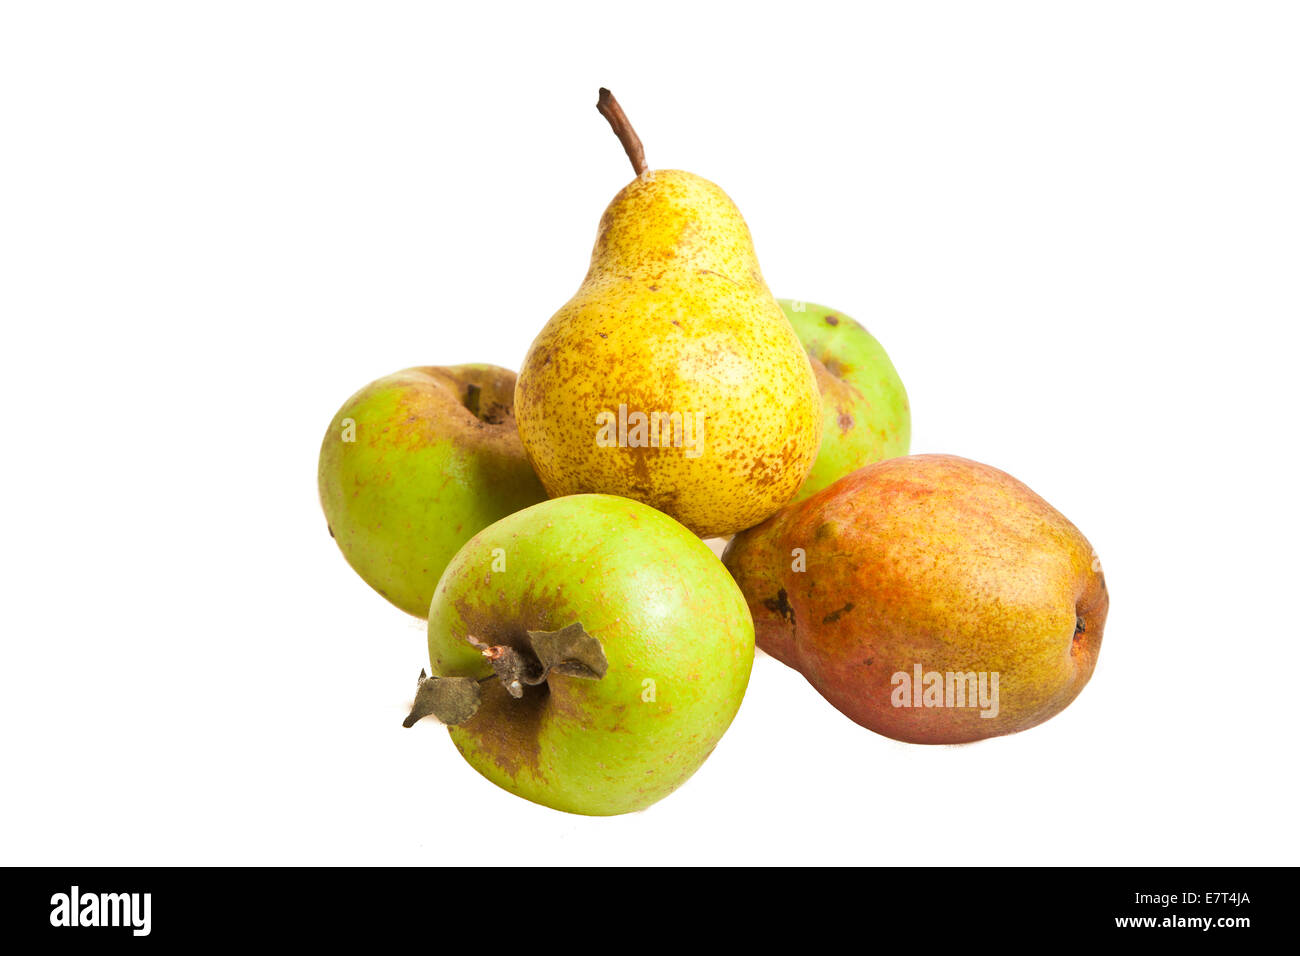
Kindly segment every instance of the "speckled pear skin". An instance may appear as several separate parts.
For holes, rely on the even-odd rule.
[[[792,500],[800,501],[859,468],[884,459],[908,454],[911,434],[910,404],[903,383],[885,350],[866,328],[845,313],[814,303],[782,299],[778,301],[808,353],[821,393],[823,422],[821,444],[815,465]]]
[[[630,497],[664,511],[703,537],[729,534],[756,524],[792,498],[812,466],[820,442],[821,402],[812,368],[799,339],[763,280],[748,229],[738,209],[717,185],[690,173],[671,169],[645,172],[616,196],[602,216],[588,274],[575,296],[555,314],[533,343],[519,375],[515,404],[521,438],[535,469],[551,496],[593,491]],[[621,405],[634,411],[702,415],[703,431],[698,457],[687,457],[682,447],[601,447],[596,443],[600,413],[617,413]]]
[[[396,606],[420,618],[426,617],[436,583],[449,560],[474,534],[501,517],[547,498],[527,459],[515,428],[512,410],[515,374],[504,368],[480,365],[410,368],[375,381],[352,396],[334,416],[322,442],[318,467],[318,490],[330,531],[347,561],[367,583]],[[470,386],[478,387],[478,416],[465,406]],[[344,440],[346,420],[351,418],[353,442]]]
[[[736,715],[748,683],[753,657],[753,626],[743,595],[709,548],[674,519],[630,499],[601,495],[575,495],[548,501],[504,518],[478,534],[453,558],[437,588],[428,621],[430,662],[434,675],[483,678],[481,708],[468,722],[448,729],[464,758],[490,781],[533,802],[580,815],[614,815],[643,809],[675,790],[702,765]],[[510,697],[470,638],[524,649],[527,630],[558,630],[576,622],[602,644],[609,668],[604,677],[596,681],[552,672],[543,685],[526,688],[519,699]]]
[[[1093,674],[1110,600],[1094,549],[1073,524],[1021,482],[990,466],[948,455],[920,455],[886,460],[860,469],[731,540],[723,559],[748,599],[760,648],[802,673],[827,700],[857,723],[897,740],[919,743],[960,743],[1026,730],[1052,717],[1072,702]],[[912,674],[917,663],[926,671],[999,674],[998,715],[982,718],[977,707],[893,707],[894,674]],[[807,570],[793,571],[791,551],[804,548]]]

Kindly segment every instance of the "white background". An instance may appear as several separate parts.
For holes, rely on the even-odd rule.
[[[9,3],[0,14],[0,257],[3,551],[0,861],[43,864],[380,863],[1296,863],[1296,327],[1300,312],[1300,35],[1294,5],[1261,3],[703,4],[624,5]],[[409,365],[486,361],[517,368],[532,337],[581,281],[601,210],[632,173],[594,104],[599,84],[612,87],[644,139],[651,166],[686,168],[721,183],[746,216],[773,292],[832,305],[862,320],[888,348],[912,396],[915,450],[961,453],[1015,473],[1077,523],[1102,555],[1113,599],[1099,666],[1085,693],[1058,718],[1020,735],[957,748],[897,744],[848,722],[782,664],[760,657],[742,711],[713,756],[681,790],[642,814],[610,819],[575,818],[526,803],[478,777],[435,723],[400,728],[425,652],[422,624],[387,605],[351,572],[328,536],[314,487],[318,444],[334,410],[365,382]]]

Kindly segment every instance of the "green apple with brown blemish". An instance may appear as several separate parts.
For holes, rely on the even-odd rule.
[[[515,373],[489,364],[469,365],[411,368],[377,380],[353,395],[335,415],[322,441],[318,467],[319,494],[330,532],[348,562],[368,584],[400,609],[425,618],[436,585],[447,563],[465,542],[495,520],[547,498],[517,435],[513,414]]]
[[[843,313],[817,304],[787,299],[778,300],[809,356],[820,389],[823,424],[819,451],[812,470],[792,500],[801,501],[834,481],[867,464],[908,453],[911,433],[910,405],[902,382],[884,348],[862,325]]]
[[[451,737],[465,759],[492,782],[535,803],[578,814],[611,815],[644,809],[676,789],[702,765],[736,715],[749,679],[753,657],[753,624],[744,598],[724,567],[697,536],[672,518],[630,498],[581,493],[551,500],[504,518],[477,534],[452,560],[438,585],[427,623],[432,678],[422,678],[408,726],[429,713],[449,724]]]

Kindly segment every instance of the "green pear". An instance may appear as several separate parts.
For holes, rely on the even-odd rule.
[[[844,313],[817,304],[781,298],[778,301],[808,353],[818,383],[822,405],[822,437],[819,451],[813,468],[792,500],[800,501],[866,464],[908,454],[911,432],[910,406],[904,386],[884,348],[862,325]]]
[[[607,90],[601,90],[601,107],[632,158],[638,177],[615,197],[602,217],[586,278],[572,298],[553,316],[534,341],[521,368],[515,399],[519,430],[530,459],[551,496],[591,492],[628,496],[666,512],[701,537],[729,534],[761,521],[794,496],[814,463],[820,439],[821,401],[808,355],[763,279],[748,227],[733,201],[715,184],[685,171],[646,169],[639,142]]]
[[[347,561],[368,584],[400,609],[425,618],[437,582],[448,561],[471,536],[501,517],[546,499],[545,492],[526,458],[512,417],[515,373],[492,365],[411,368],[377,380],[353,395],[335,415],[322,441],[318,470],[319,494],[329,529]]]
[[[763,650],[799,671],[836,708],[863,726],[898,740],[920,743],[961,743],[1024,730],[1051,718],[1072,702],[1093,675],[1110,601],[1099,561],[1087,539],[1060,513],[1021,482],[990,466],[944,454],[892,458],[860,469],[731,540],[723,559],[745,594],[754,618],[757,643]]]
[[[753,660],[753,626],[743,595],[708,547],[674,519],[630,499],[604,495],[575,495],[547,501],[506,517],[478,533],[450,562],[438,586],[427,621],[432,678],[422,678],[408,726],[428,713],[450,724],[450,735],[465,759],[490,781],[533,802],[577,814],[611,815],[644,809],[673,791],[699,768],[736,715],[747,685]]]

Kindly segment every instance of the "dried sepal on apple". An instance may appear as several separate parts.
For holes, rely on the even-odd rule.
[[[442,723],[450,725],[465,723],[477,713],[481,700],[481,683],[496,677],[513,698],[522,698],[526,686],[535,686],[545,682],[551,673],[597,681],[606,675],[608,664],[601,642],[586,632],[579,621],[555,631],[527,631],[529,651],[522,651],[508,645],[488,645],[471,636],[467,639],[489,662],[493,669],[493,677],[483,678],[429,676],[421,670],[414,705],[402,725],[409,728],[425,716],[433,716]]]

